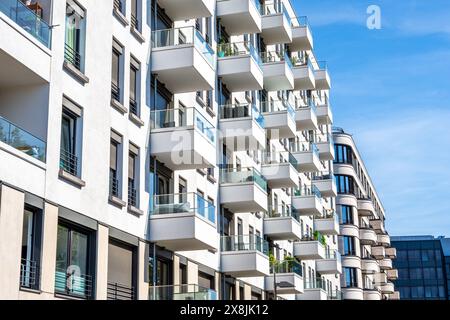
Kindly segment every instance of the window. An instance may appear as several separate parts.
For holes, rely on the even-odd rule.
[[[66,101],[63,109],[62,114],[61,140],[60,169],[74,176],[80,176],[79,164],[80,150],[81,141],[79,141],[80,137],[78,133],[81,129],[81,110],[73,105],[73,104]]]
[[[356,268],[352,268],[344,267],[343,270],[344,279],[345,287],[350,288],[358,287],[357,273],[357,269]]]
[[[121,102],[122,93],[121,86],[122,77],[121,76],[122,72],[123,58],[123,47],[114,40],[112,51],[112,67],[111,90],[111,95],[112,99],[117,100],[115,101]]]
[[[139,199],[138,194],[139,182],[138,177],[139,179],[138,161],[139,149],[131,143],[130,146],[128,161],[128,202],[129,206],[137,208]]]
[[[356,256],[355,244],[355,240],[354,237],[348,236],[343,236],[344,250],[344,255],[352,256]]]
[[[73,66],[82,72],[84,72],[85,31],[86,22],[85,19],[85,11],[74,0],[67,0],[66,9],[65,38],[65,61]]]
[[[141,30],[140,17],[141,16],[140,11],[141,10],[140,5],[140,1],[136,0],[131,0],[131,25],[133,29],[139,31]]]
[[[344,175],[336,175],[335,178],[336,178],[337,190],[339,194],[355,194],[353,177]]]
[[[135,298],[136,278],[136,258],[135,247],[110,239],[108,250],[108,268],[107,299],[110,300],[132,300]]]
[[[114,0],[114,9],[121,13],[121,14],[125,15],[125,13],[126,5],[125,0]]]
[[[350,146],[336,144],[335,147],[335,153],[336,155],[334,163],[350,164],[353,164],[353,152]]]
[[[122,170],[122,137],[115,132],[111,130],[110,154],[110,195],[121,199],[121,190]]]
[[[40,279],[40,254],[41,244],[42,222],[42,216],[38,209],[25,205],[24,215],[23,219],[22,240],[21,262],[20,277],[20,286],[23,288],[38,290],[40,285],[39,281]]]
[[[55,286],[55,293],[73,296],[83,298],[90,298],[92,294],[93,284],[90,259],[91,238],[90,233],[83,229],[61,222],[58,224],[57,239],[56,263]]]
[[[353,207],[345,205],[341,205],[340,207],[341,211],[341,223],[344,224],[349,224],[353,225],[354,224],[353,213]]]
[[[140,88],[140,63],[133,58],[131,58],[130,71],[130,99],[129,104],[130,112],[138,117],[140,116],[139,104]]]

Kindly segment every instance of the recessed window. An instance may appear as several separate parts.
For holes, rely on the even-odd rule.
[[[68,101],[65,107],[64,105],[62,112],[61,135],[60,158],[60,169],[74,176],[80,177],[80,167],[81,145],[81,110]]]
[[[69,63],[82,72],[84,72],[85,37],[86,27],[85,10],[74,1],[72,0],[67,0],[66,9],[65,38],[65,61]]]
[[[139,103],[140,89],[140,63],[136,60],[133,58],[131,58],[130,71],[130,97],[129,106],[130,112],[138,117],[140,116],[140,107]]]
[[[110,196],[118,198],[122,198],[122,182],[121,184],[122,178],[122,156],[123,152],[122,143],[122,137],[114,131],[111,131],[110,152]]]
[[[119,102],[122,102],[122,77],[123,71],[122,73],[123,67],[123,47],[114,41],[112,51],[112,66],[111,89],[111,98]]]

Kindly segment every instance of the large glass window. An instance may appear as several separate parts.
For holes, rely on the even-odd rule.
[[[122,91],[121,85],[122,81],[122,76],[121,78],[122,70],[123,48],[115,41],[112,48],[112,65],[111,88],[111,98],[117,101],[121,103]]]
[[[348,224],[352,225],[354,224],[353,213],[353,207],[345,205],[341,205],[340,207],[341,211],[341,223],[344,224]]]
[[[79,175],[78,165],[77,144],[77,139],[78,116],[72,112],[65,108],[63,108],[62,118],[61,135],[61,147],[60,164],[60,168],[66,172],[72,175],[77,176]]]
[[[335,178],[336,180],[337,190],[339,194],[355,194],[353,177],[344,175],[336,175]]]
[[[22,235],[21,267],[20,274],[20,287],[39,290],[40,260],[41,234],[41,215],[38,210],[27,205],[26,204],[24,212]]]
[[[336,154],[334,162],[336,163],[353,164],[353,152],[350,146],[337,144],[335,146],[335,154]]]
[[[92,290],[93,281],[90,270],[90,263],[89,259],[90,249],[90,233],[84,230],[61,222],[58,226],[57,241],[56,264],[55,287],[56,293],[76,296],[84,298],[91,298]]]
[[[355,240],[354,237],[348,236],[343,236],[344,250],[344,255],[353,256],[357,255],[356,254],[355,244]]]
[[[79,70],[84,72],[84,62],[85,40],[85,28],[86,24],[85,17],[85,13],[84,9],[80,6],[73,0],[67,0],[66,11],[65,40],[65,61],[69,63]]]
[[[358,287],[357,273],[357,269],[356,268],[352,268],[344,267],[343,270],[344,279],[345,287],[350,288],[354,287]]]

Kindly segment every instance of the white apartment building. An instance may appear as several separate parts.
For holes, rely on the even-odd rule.
[[[314,53],[313,36],[306,17],[300,17],[289,0],[119,0],[99,1],[77,0],[6,0],[0,2],[0,260],[0,299],[231,299],[235,300],[266,299],[315,300],[341,299],[341,258],[338,248],[339,220],[336,214],[337,188],[333,172],[335,153],[331,128],[333,117],[329,103],[331,80],[325,63],[318,61]],[[379,233],[375,243],[382,243],[387,236]]]
[[[385,227],[385,211],[375,188],[352,136],[340,128],[333,128],[333,138],[335,145],[335,157],[334,166],[338,195],[336,199],[337,212],[341,218],[340,225],[339,247],[341,251],[343,272],[341,280],[343,299],[354,300],[393,300],[400,299],[392,281],[398,279],[398,271],[392,267],[392,260],[396,258],[396,249],[390,246],[390,237]]]

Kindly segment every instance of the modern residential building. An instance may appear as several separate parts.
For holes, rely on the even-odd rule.
[[[289,0],[119,0],[99,1],[77,0],[1,0],[0,5],[0,261],[0,298],[13,299],[305,299],[341,299],[341,258],[338,249],[339,224],[335,209],[336,186],[333,171],[335,153],[331,128],[333,117],[329,102],[331,82],[326,63],[318,61],[313,50],[313,36],[306,17],[300,17]],[[378,243],[383,250],[390,237],[380,232],[370,244]],[[376,201],[370,217],[384,219],[382,209]],[[357,196],[351,198],[357,225]],[[372,202],[361,199],[361,209],[371,207]],[[374,190],[358,189],[361,195],[371,196]],[[356,270],[361,282],[361,261]],[[394,293],[391,286],[382,294]],[[383,254],[386,264],[392,260]]]
[[[394,266],[398,271],[398,279],[394,281],[395,286],[400,293],[401,299],[408,300],[449,300],[450,270],[450,238],[427,236],[392,236],[392,246],[397,250],[397,258],[394,262]]]
[[[392,262],[396,257],[396,249],[390,246],[390,237],[385,226],[386,214],[378,194],[352,136],[340,128],[333,128],[333,138],[335,151],[334,170],[337,188],[336,207],[340,217],[340,226],[339,247],[341,251],[343,273],[341,279],[341,284],[343,299],[350,300],[374,300],[399,299],[399,293],[395,289],[393,282],[398,276],[397,270],[393,268]]]

